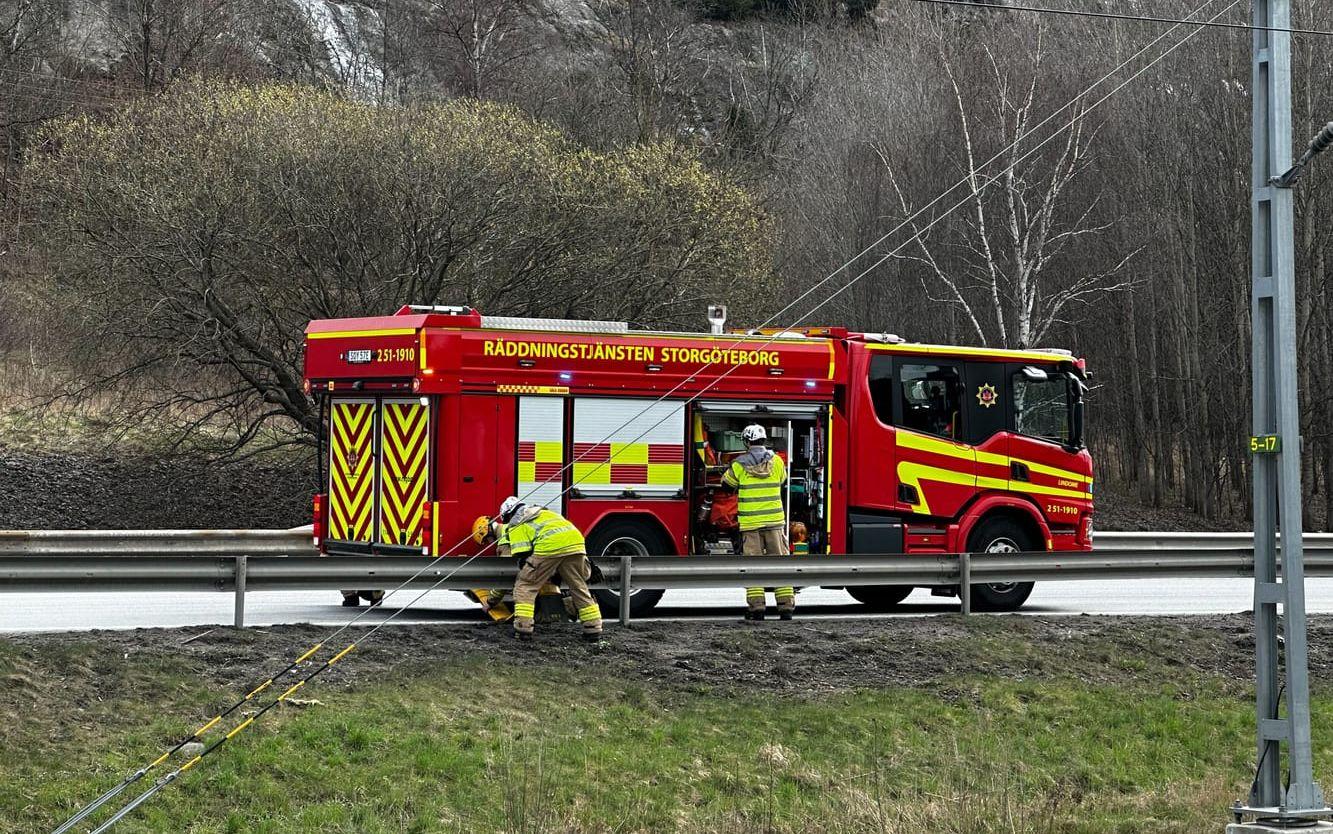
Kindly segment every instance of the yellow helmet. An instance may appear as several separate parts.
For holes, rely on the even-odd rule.
[[[472,539],[479,545],[483,544],[492,536],[491,525],[491,518],[487,516],[483,515],[476,518],[472,526]]]

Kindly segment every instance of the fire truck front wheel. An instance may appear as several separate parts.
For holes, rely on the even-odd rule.
[[[968,551],[974,553],[1004,553],[1029,552],[1039,549],[1032,535],[1019,522],[1007,517],[1000,516],[983,520],[968,538]],[[1019,609],[1031,594],[1034,585],[1031,581],[974,585],[971,590],[973,609],[980,611],[1013,611]]]
[[[914,586],[885,585],[887,586],[850,586],[846,588],[847,592],[857,601],[865,605],[873,611],[886,611],[894,608],[911,594]]]
[[[603,568],[609,571],[617,560],[602,557],[627,555],[634,557],[653,555],[674,555],[674,549],[664,535],[651,524],[633,519],[615,519],[599,526],[587,537],[587,551],[594,561],[601,561]],[[630,589],[630,613],[632,617],[643,616],[653,609],[665,593],[659,589]],[[593,593],[602,609],[603,617],[613,619],[618,616],[620,608],[620,593],[606,589],[594,589]]]

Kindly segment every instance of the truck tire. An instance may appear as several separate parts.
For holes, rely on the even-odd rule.
[[[850,586],[846,588],[847,592],[857,601],[878,612],[891,610],[907,598],[914,589],[914,586],[896,585],[884,585],[882,586]]]
[[[969,536],[967,546],[970,553],[991,553],[1030,552],[1038,549],[1038,545],[1020,524],[1008,518],[1000,517],[983,520]],[[974,584],[971,590],[972,606],[973,610],[996,612],[1018,610],[1029,597],[1034,587],[1032,582]]]
[[[634,557],[653,555],[674,555],[675,549],[658,528],[650,523],[631,519],[619,519],[597,526],[587,538],[588,555],[595,561],[602,555],[629,554]],[[665,592],[659,589],[630,589],[630,612],[632,617],[642,616],[653,610]],[[620,607],[620,595],[618,591],[594,588],[593,593],[602,609],[603,618],[610,619],[618,618]],[[601,560],[601,567],[609,573],[617,559]]]

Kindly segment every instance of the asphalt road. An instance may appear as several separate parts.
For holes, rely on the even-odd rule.
[[[198,626],[233,622],[233,596],[221,593],[72,593],[64,594],[0,594],[0,632],[17,632]],[[1251,582],[1243,579],[1186,580],[1155,579],[1094,582],[1040,582],[1022,613],[1046,615],[1162,615],[1235,613],[1251,609]],[[246,623],[252,627],[299,622],[339,626],[358,612],[340,606],[337,592],[317,592],[253,592],[246,597]],[[668,592],[652,616],[658,619],[739,619],[744,593],[739,589]],[[401,624],[478,621],[480,610],[459,592],[432,592],[393,621]],[[806,589],[799,598],[799,617],[867,617],[866,610],[841,590]],[[960,608],[956,598],[932,597],[928,591],[917,590],[889,617],[956,612]],[[1312,579],[1306,583],[1309,612],[1333,615],[1333,579]],[[392,614],[400,597],[405,604],[420,593],[404,591],[362,620],[374,625]]]

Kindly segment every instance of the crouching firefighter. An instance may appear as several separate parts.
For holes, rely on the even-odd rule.
[[[742,546],[744,555],[788,556],[786,512],[782,500],[783,485],[788,477],[783,459],[766,447],[766,431],[762,425],[752,424],[743,428],[742,437],[750,449],[733,461],[722,477],[722,485],[736,491],[738,496],[738,522],[743,538]],[[761,587],[746,588],[747,620],[764,620],[766,607],[765,589]],[[782,620],[792,620],[795,608],[795,590],[792,586],[773,589],[779,615]]]
[[[503,525],[487,516],[479,516],[474,522],[472,529],[472,538],[476,544],[483,547],[492,544],[496,544],[496,551],[499,556],[510,556]],[[471,599],[479,603],[485,613],[498,623],[511,619],[512,611],[504,599],[507,589],[474,589],[464,593]]]
[[[569,593],[583,628],[583,640],[593,643],[599,642],[603,633],[600,609],[588,586],[592,571],[583,536],[575,526],[561,515],[548,509],[524,504],[515,496],[504,500],[497,519],[504,526],[499,544],[520,560],[520,569],[514,585],[514,631],[519,640],[530,640],[533,636],[536,599],[542,587],[556,576]]]

